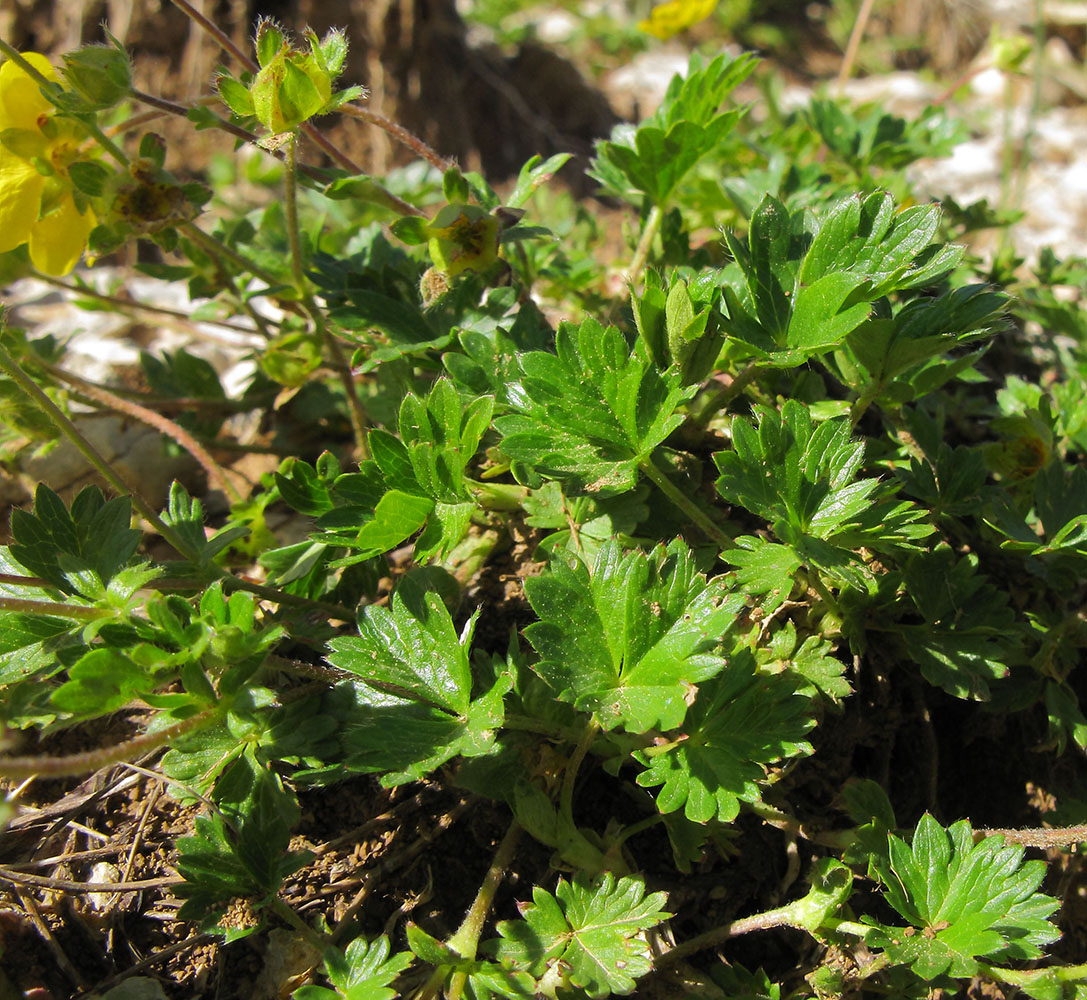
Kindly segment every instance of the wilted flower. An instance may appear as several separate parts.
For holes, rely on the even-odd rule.
[[[33,266],[48,274],[63,275],[72,269],[86,246],[88,236],[97,219],[87,204],[78,204],[68,170],[80,157],[85,136],[77,123],[54,114],[55,108],[41,92],[40,84],[12,60],[0,64],[0,254],[27,243]],[[56,82],[56,74],[44,55],[29,52],[23,57],[46,78]]]

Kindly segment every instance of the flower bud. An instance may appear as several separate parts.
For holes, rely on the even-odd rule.
[[[99,111],[113,107],[129,96],[131,88],[131,65],[127,53],[118,45],[88,45],[63,55],[64,67],[61,71],[68,89],[79,98],[80,110]]]

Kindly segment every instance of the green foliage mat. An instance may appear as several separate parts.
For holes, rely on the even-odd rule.
[[[43,483],[0,549],[0,773],[12,782],[0,883],[9,890],[0,995],[39,988],[120,997],[220,996],[492,998],[937,996],[968,989],[1051,1000],[1087,998],[1087,953],[1074,914],[1083,863],[1067,852],[1086,839],[1084,665],[1087,563],[1087,263],[1044,255],[1033,272],[1007,254],[985,265],[959,243],[967,227],[1006,225],[1008,213],[916,203],[902,168],[949,151],[964,131],[935,107],[913,122],[819,98],[796,112],[747,115],[735,88],[760,77],[753,57],[693,59],[650,117],[598,142],[589,170],[632,230],[615,258],[605,259],[595,215],[549,183],[570,157],[531,158],[505,197],[386,122],[421,162],[379,178],[301,162],[317,116],[356,106],[360,88],[334,89],[347,49],[341,32],[296,39],[262,19],[253,61],[217,77],[218,104],[187,109],[192,124],[260,142],[268,156],[221,163],[210,188],[177,180],[158,135],[121,139],[130,90],[128,54],[115,43],[68,53],[60,73],[0,42],[0,209],[12,217],[2,274],[62,277],[85,249],[97,257],[141,238],[161,251],[139,270],[187,285],[202,318],[254,323],[265,339],[243,397],[229,400],[214,369],[185,352],[143,359],[148,392],[114,391],[73,375],[66,345],[6,322],[0,329],[0,444],[7,459],[69,437],[106,482],[65,498]],[[152,424],[224,488],[214,505],[175,482],[163,511],[139,497],[81,436],[69,414],[90,404]],[[244,496],[220,467],[227,415],[258,411],[262,446],[284,457]],[[123,308],[121,298],[95,293],[85,308]],[[286,542],[271,529],[286,513],[298,529]],[[218,985],[197,981],[205,958]]]

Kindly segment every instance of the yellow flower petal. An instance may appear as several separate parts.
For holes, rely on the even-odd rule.
[[[717,5],[718,0],[669,0],[651,10],[649,18],[638,23],[639,29],[655,36],[660,39],[667,39],[709,16]]]
[[[27,241],[32,228],[38,220],[44,178],[29,162],[16,156],[0,145],[0,253],[7,252]]]
[[[0,130],[9,128],[38,129],[38,116],[53,111],[53,105],[42,95],[39,83],[26,73],[22,68],[9,59],[0,65]],[[23,54],[26,61],[52,81],[57,82],[57,76],[47,58],[39,53],[29,52]]]
[[[96,223],[96,218],[91,208],[81,214],[76,207],[71,195],[64,198],[57,209],[37,221],[31,229],[29,243],[31,261],[37,269],[47,274],[58,276],[66,274],[74,267],[86,246],[89,233]]]

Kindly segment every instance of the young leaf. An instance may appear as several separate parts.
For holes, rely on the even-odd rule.
[[[682,724],[694,686],[721,671],[725,661],[714,649],[742,606],[742,598],[727,594],[720,580],[708,582],[697,572],[689,549],[678,540],[649,554],[637,551],[623,555],[617,540],[603,545],[591,570],[582,562],[556,556],[542,575],[525,579],[526,594],[540,621],[524,631],[541,658],[535,668],[562,700],[594,713],[603,728],[642,732],[652,728],[672,729]]]
[[[410,952],[399,952],[391,956],[388,937],[382,936],[369,943],[364,937],[355,938],[343,952],[332,948],[324,954],[324,963],[326,974],[334,989],[310,985],[303,986],[292,993],[292,1000],[392,1000],[398,993],[388,985],[413,962]]]
[[[883,883],[886,901],[913,926],[906,928],[883,926],[867,943],[883,947],[892,961],[910,965],[915,973],[928,981],[942,975],[968,977],[978,974],[980,958],[992,962],[1040,958],[1041,947],[1058,939],[1061,934],[1048,918],[1059,908],[1059,901],[1037,891],[1045,875],[1045,862],[1038,860],[1023,861],[1024,847],[1005,844],[1003,836],[989,836],[975,844],[969,822],[960,821],[945,829],[928,813],[918,822],[910,845],[891,833],[888,838],[886,853],[873,858],[873,864]]]
[[[636,780],[644,787],[663,786],[657,794],[657,808],[664,814],[683,807],[686,818],[701,824],[715,818],[730,823],[738,814],[741,802],[760,802],[766,766],[785,758],[809,754],[813,748],[803,737],[815,724],[809,699],[797,694],[797,686],[786,674],[768,675],[758,672],[749,650],[740,650],[731,656],[724,671],[701,688],[674,742],[634,754],[647,768]]]
[[[558,979],[556,986],[580,988],[590,998],[604,998],[612,993],[629,994],[635,989],[635,980],[651,970],[649,949],[641,934],[671,916],[659,908],[665,903],[665,893],[659,892],[646,896],[643,881],[633,877],[616,878],[608,872],[591,881],[578,874],[571,883],[561,879],[553,895],[538,887],[533,890],[533,902],[521,907],[523,921],[502,921],[497,925],[501,939],[489,943],[500,963],[513,968],[526,969],[538,979],[547,972]]]
[[[755,64],[750,55],[732,59],[722,54],[703,67],[698,55],[692,56],[686,77],[674,76],[663,100],[656,112],[635,129],[621,126],[614,130],[610,140],[598,143],[590,174],[614,193],[634,201],[638,194],[646,194],[655,205],[663,206],[688,171],[704,156],[716,149],[734,128],[742,112],[738,109],[719,111],[728,94],[751,73]]]
[[[675,407],[695,393],[696,386],[685,387],[677,370],[658,371],[639,346],[632,351],[620,331],[587,318],[577,327],[563,322],[556,336],[556,354],[533,350],[521,356],[521,382],[508,388],[511,402],[520,414],[497,418],[495,426],[503,436],[502,452],[536,468],[540,473],[570,484],[575,489],[603,496],[629,491],[636,483],[638,465],[684,420]]]

